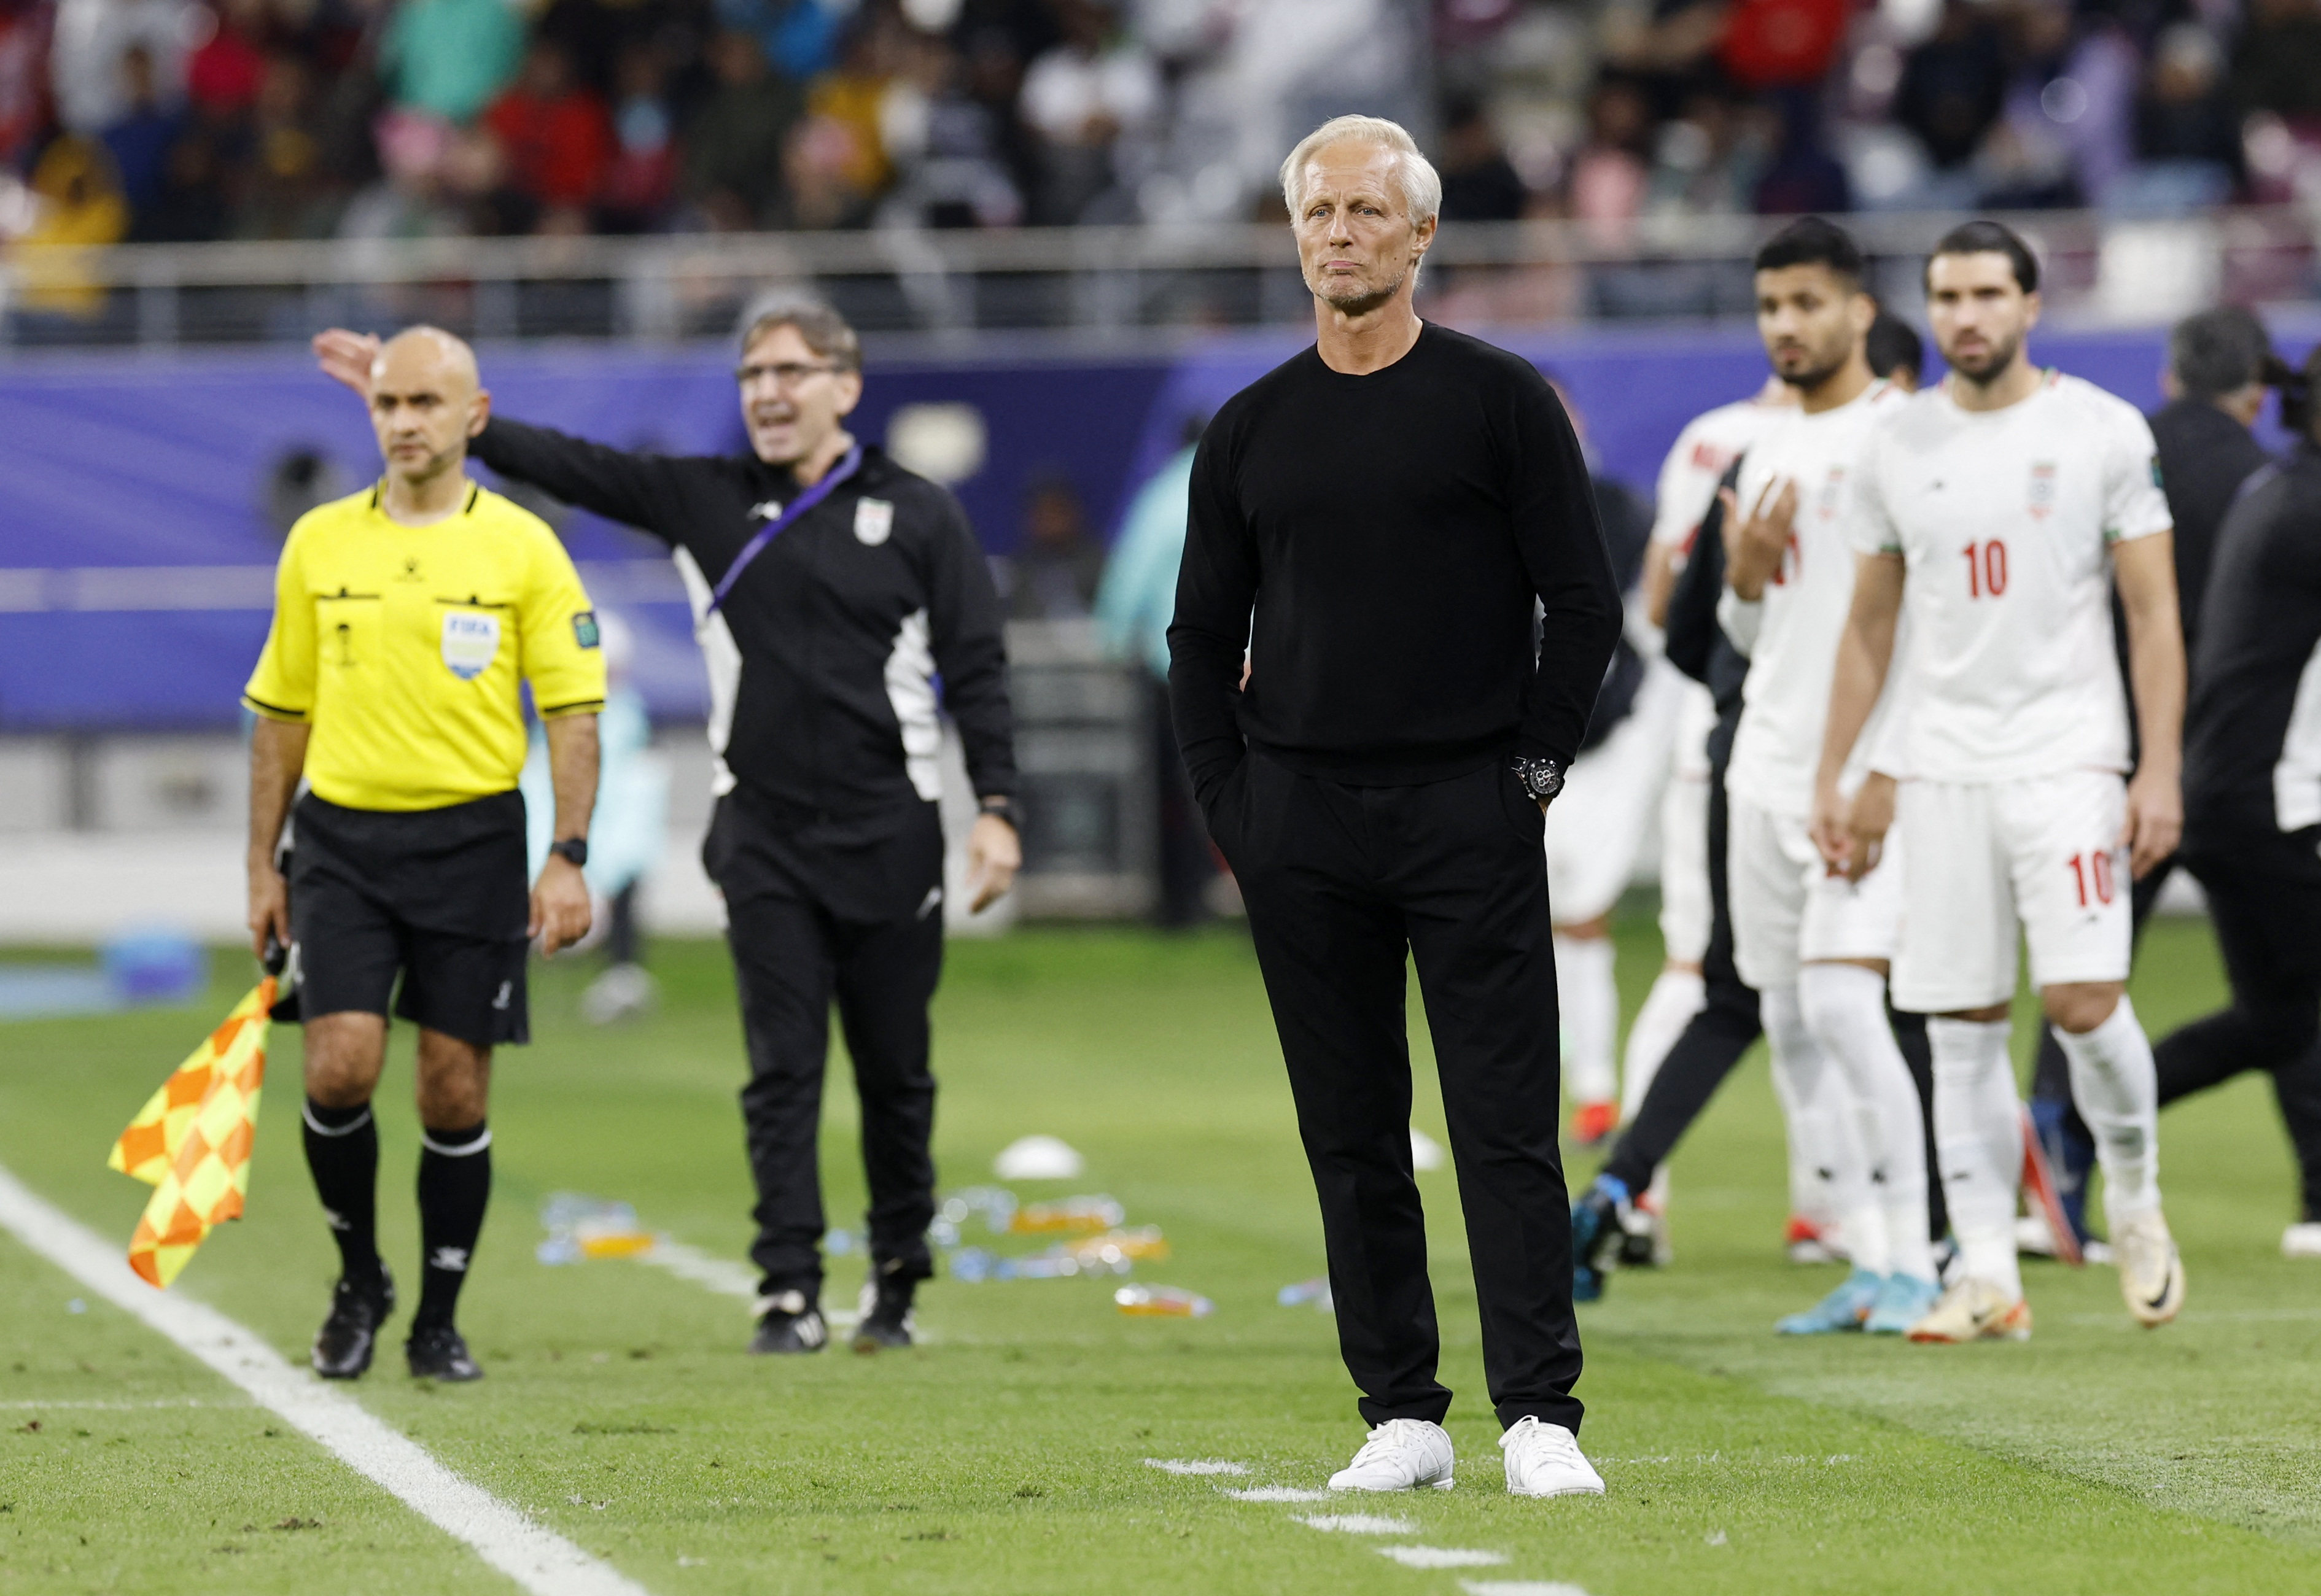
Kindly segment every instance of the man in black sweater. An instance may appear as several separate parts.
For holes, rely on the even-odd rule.
[[[978,909],[1006,891],[1020,862],[1013,800],[1015,775],[998,602],[978,542],[955,498],[844,431],[862,388],[859,340],[837,313],[813,300],[788,297],[763,304],[743,334],[737,381],[752,450],[747,456],[685,458],[620,450],[495,416],[469,453],[499,473],[665,540],[690,594],[709,681],[716,803],[702,857],[725,903],[751,1073],[741,1096],[757,1198],[752,1259],[762,1274],[755,1353],[809,1353],[825,1346],[817,1141],[831,1004],[835,997],[861,1103],[872,1268],[853,1345],[860,1352],[910,1344],[914,1289],[933,1269],[924,1233],[934,1214],[928,1009],[941,970],[943,923],[937,677],[982,810],[969,840],[969,878]],[[335,330],[314,340],[324,370],[363,393],[376,340]]]
[[[1411,292],[1439,212],[1440,182],[1402,128],[1377,118],[1342,117],[1307,137],[1283,165],[1283,186],[1316,318],[1317,344],[1231,399],[1208,427],[1194,465],[1186,550],[1170,639],[1175,726],[1197,795],[1242,890],[1320,1201],[1343,1354],[1373,1430],[1333,1489],[1448,1488],[1453,1471],[1419,1194],[1412,1174],[1404,966],[1415,953],[1438,1062],[1481,1312],[1484,1359],[1511,1492],[1539,1497],[1603,1490],[1576,1444],[1580,1349],[1570,1299],[1570,1229],[1557,1135],[1560,1107],[1556,986],[1543,853],[1543,811],[1577,752],[1622,623],[1619,603],[1577,440],[1547,382],[1520,358],[1416,318]]]

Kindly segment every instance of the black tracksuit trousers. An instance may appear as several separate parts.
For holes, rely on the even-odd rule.
[[[1443,1419],[1452,1393],[1437,1380],[1439,1338],[1408,1133],[1412,1094],[1406,1014],[1406,956],[1415,958],[1437,1061],[1475,1279],[1488,1392],[1503,1426],[1529,1416],[1579,1429],[1581,1353],[1572,1303],[1569,1202],[1559,1149],[1560,1050],[1551,918],[1542,859],[1542,815],[1502,762],[1452,779],[1409,786],[1355,786],[1306,775],[1253,751],[1221,788],[1210,811],[1211,830],[1236,872],[1282,1047],[1305,1147],[1317,1187],[1343,1356],[1359,1391],[1364,1421]]]
[[[936,1084],[930,1071],[928,1006],[939,979],[942,954],[942,836],[932,803],[869,822],[784,812],[737,792],[720,798],[704,848],[704,863],[724,896],[751,1075],[740,1095],[757,1199],[752,1256],[769,1295],[796,1289],[815,1300],[824,1280],[820,1242],[826,1228],[816,1155],[833,998],[855,1075],[869,1196],[869,1247],[875,1266],[918,1280],[933,1273],[925,1232],[934,1215],[934,1172],[930,1147]]]

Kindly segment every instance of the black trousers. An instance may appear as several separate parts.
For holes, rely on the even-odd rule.
[[[2260,815],[2244,824],[2216,829],[2183,851],[2182,862],[2204,887],[2233,993],[2231,1007],[2179,1029],[2155,1047],[2161,1103],[2164,1105],[2253,1069],[2271,1073],[2278,1105],[2300,1164],[2302,1218],[2321,1220],[2321,858],[2316,858],[2321,826],[2284,835]]]
[[[925,1234],[935,1210],[931,1143],[935,1084],[930,1069],[928,1006],[939,979],[942,955],[942,837],[933,804],[914,804],[894,814],[843,821],[791,812],[737,792],[719,800],[703,857],[724,896],[751,1074],[741,1093],[748,1153],[758,1195],[752,1257],[769,1295],[796,1289],[813,1298],[820,1290],[825,1220],[819,1180],[818,1132],[833,999],[855,1074],[869,1199],[868,1238],[873,1263],[916,1280],[933,1273]]]
[[[1402,1417],[1441,1421],[1452,1394],[1437,1378],[1439,1337],[1408,1133],[1412,1092],[1406,1017],[1406,958],[1414,957],[1435,1050],[1477,1290],[1488,1392],[1503,1426],[1530,1415],[1578,1430],[1581,1351],[1572,1306],[1569,1202],[1559,1151],[1560,1056],[1551,916],[1542,859],[1542,816],[1501,764],[1453,779],[1409,787],[1357,787],[1306,775],[1253,752],[1218,793],[1210,826],[1236,872],[1277,1027],[1322,1214],[1342,1351],[1370,1425]]]

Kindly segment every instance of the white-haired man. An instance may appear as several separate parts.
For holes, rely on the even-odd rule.
[[[1437,1056],[1477,1286],[1486,1368],[1511,1492],[1538,1497],[1603,1491],[1576,1443],[1580,1347],[1571,1304],[1570,1232],[1558,1141],[1559,1064],[1552,921],[1542,857],[1543,812],[1577,752],[1621,625],[1620,602],[1571,424],[1543,376],[1516,357],[1417,319],[1411,300],[1419,265],[1435,233],[1441,182],[1399,126],[1352,116],[1325,123],[1284,161],[1282,183],[1316,318],[1317,343],[1226,403],[1198,448],[1171,645],[1173,716],[1196,793],[1242,889],[1320,1201],[1342,1349],[1372,1431],[1334,1489],[1449,1488],[1454,1472],[1419,1195],[1411,1173],[1405,966],[1415,954]]]

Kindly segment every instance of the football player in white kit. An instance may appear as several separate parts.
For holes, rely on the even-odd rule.
[[[1718,621],[1750,662],[1728,771],[1728,895],[1737,974],[1760,993],[1760,1012],[1785,1103],[1818,1105],[1830,1118],[1817,1166],[1853,1265],[1847,1280],[1812,1308],[1779,1321],[1782,1333],[1902,1332],[1924,1316],[1940,1295],[1928,1234],[1923,1117],[1916,1088],[1887,1019],[1884,986],[1901,919],[1901,865],[1892,855],[1854,880],[1828,867],[1810,836],[1814,788],[1837,643],[1852,603],[1853,500],[1870,432],[1905,396],[1872,376],[1864,344],[1878,308],[1862,286],[1863,258],[1852,238],[1829,222],[1809,216],[1790,224],[1761,248],[1754,262],[1759,329],[1777,374],[1799,393],[1800,406],[1770,426],[1748,450],[1725,507],[1734,534]],[[1866,753],[1857,753],[1841,785],[1845,796],[1891,812],[1891,776],[1870,775]]]
[[[2031,366],[2022,346],[2039,313],[2036,260],[2004,225],[1975,221],[1944,236],[1925,267],[1930,325],[1952,375],[1901,404],[1873,431],[1853,529],[1858,554],[1854,599],[1840,644],[1815,793],[1814,834],[1827,858],[1854,876],[1876,862],[1878,823],[1849,810],[1841,780],[1880,694],[1904,609],[1910,621],[1909,704],[1897,823],[1906,917],[1891,978],[1897,1005],[1931,1014],[1939,1165],[1962,1266],[1953,1285],[1908,1334],[1930,1343],[2028,1337],[2032,1321],[2017,1268],[2012,1221],[2024,1149],[2008,1023],[2019,923],[2030,948],[2032,981],[2066,1051],[2076,1096],[2097,1140],[2123,1294],[2134,1317],[2148,1326],[2172,1319],[2185,1297],[2184,1273],[2160,1206],[2153,1054],[2124,990],[2130,957],[2129,880],[2173,851],[2181,828],[2180,728],[2186,685],[2167,506],[2155,478],[2153,438],[2140,413],[2088,383]],[[2128,783],[2128,727],[2108,603],[2115,583],[2125,612],[2141,757]]]

